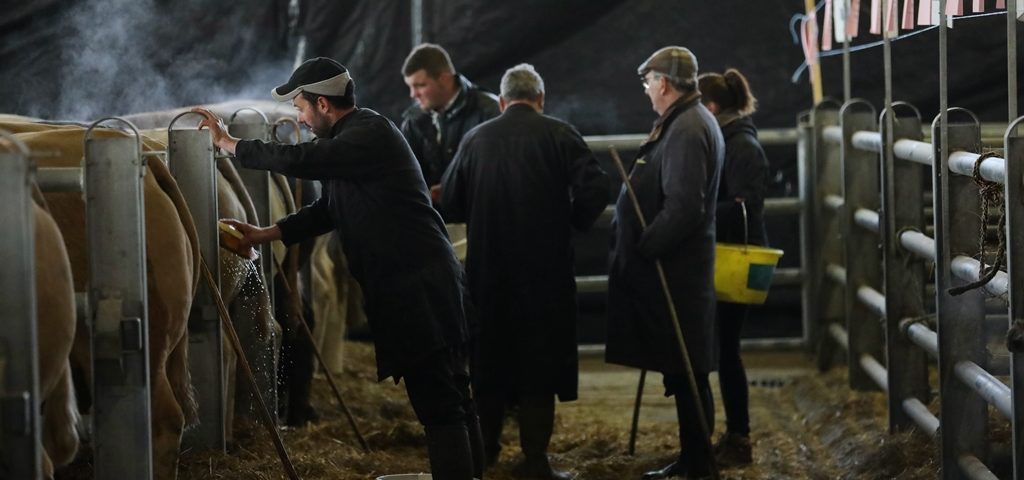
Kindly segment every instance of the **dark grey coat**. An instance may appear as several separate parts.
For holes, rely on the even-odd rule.
[[[235,154],[244,167],[274,171],[293,177],[321,181],[323,188],[320,198],[277,223],[284,243],[289,244],[334,230],[338,232],[352,273],[363,289],[367,317],[374,340],[379,379],[394,377],[396,381],[411,367],[439,349],[465,345],[470,333],[464,309],[464,274],[451,246],[441,218],[431,205],[425,184],[413,154],[400,132],[391,121],[371,110],[357,109],[338,121],[332,128],[331,137],[292,146],[253,141],[240,141]]]
[[[714,268],[715,220],[716,198],[724,152],[724,142],[716,120],[695,95],[676,102],[656,123],[647,142],[640,148],[630,179],[649,227],[643,231],[624,186],[617,200],[609,271],[609,315],[606,355],[607,362],[674,374],[683,373],[682,359],[654,261],[661,260],[676,308],[694,372],[707,373],[716,366]]]
[[[447,219],[468,223],[467,276],[480,319],[479,363],[476,369],[476,390],[512,393],[555,393],[563,401],[577,398],[576,294],[571,229],[587,230],[609,203],[608,180],[578,132],[569,124],[540,114],[527,105],[511,105],[502,115],[479,126],[467,135],[443,181],[441,207]]]

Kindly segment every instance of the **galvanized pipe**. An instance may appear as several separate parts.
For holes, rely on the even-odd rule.
[[[767,198],[764,202],[764,215],[769,216],[795,214],[802,212],[805,203],[798,197],[777,197],[775,198]]]
[[[863,354],[859,360],[861,366],[868,375],[883,391],[888,392],[887,372],[886,367],[881,364],[870,354]]]
[[[859,207],[854,214],[854,220],[856,224],[866,229],[875,233],[879,233],[879,216],[878,212]]]
[[[901,139],[894,142],[894,155],[898,158],[930,166],[934,163],[933,145],[928,142],[906,139]]]
[[[961,361],[956,364],[955,368],[958,378],[966,385],[971,388],[1008,419],[1012,419],[1012,405],[1010,388],[974,362],[968,361]]]
[[[973,171],[975,164],[980,156],[979,154],[960,151],[956,151],[951,154],[949,158],[949,167],[951,171],[964,175],[973,176]],[[998,157],[992,157],[984,159],[980,166],[980,172],[982,177],[987,180],[1005,184],[1005,159]]]
[[[911,397],[906,399],[901,403],[904,411],[924,433],[934,437],[939,432],[940,423],[939,419],[933,414],[928,409],[919,399]]]
[[[951,263],[951,270],[953,274],[963,280],[970,282],[978,281],[981,267],[981,263],[977,260],[966,256],[956,256]],[[1009,280],[1008,276],[1004,271],[999,271],[992,280],[984,286],[985,290],[992,295],[1002,297],[1008,294]]]
[[[927,326],[921,323],[909,323],[905,323],[904,332],[910,341],[924,350],[934,359],[938,359],[938,338],[936,332],[931,329]],[[904,322],[908,321],[905,318]]]
[[[842,209],[846,201],[841,197],[837,195],[831,194],[825,195],[824,202],[825,206],[831,211],[836,212]]]
[[[835,341],[846,350],[850,349],[849,348],[849,344],[848,333],[844,327],[837,323],[831,323],[828,328],[830,334]]]
[[[579,276],[575,277],[577,288],[577,293],[607,293],[608,275],[590,275],[588,276]],[[804,279],[804,271],[800,268],[777,268],[773,274],[771,286],[792,286],[801,285]]]
[[[835,282],[839,285],[846,286],[846,270],[844,267],[834,264],[828,264],[826,267],[826,275]]]
[[[78,167],[46,167],[37,169],[36,177],[36,181],[42,191],[47,192],[76,192],[80,193],[84,191],[84,173],[82,168]]]
[[[905,231],[899,235],[900,244],[909,251],[922,258],[933,261],[935,260],[936,253],[935,240],[921,232],[912,231]]]
[[[822,138],[827,142],[834,144],[841,144],[843,139],[842,130],[840,126],[826,126],[822,133]]]
[[[851,140],[853,147],[860,150],[872,152],[882,152],[882,141],[880,132],[866,131],[859,131],[854,133]]]
[[[857,291],[857,297],[863,304],[871,309],[875,313],[882,317],[886,316],[885,296],[873,288],[868,286],[860,286]]]
[[[998,480],[998,477],[991,472],[986,465],[973,455],[961,455],[958,460],[958,465],[963,473],[972,480]]]

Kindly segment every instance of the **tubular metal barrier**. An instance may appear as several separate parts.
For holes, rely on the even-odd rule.
[[[940,439],[944,478],[995,478],[981,459],[988,459],[991,446],[988,413],[990,405],[1011,422],[1014,465],[1020,465],[1024,406],[1020,397],[1022,376],[1016,353],[988,352],[988,339],[993,327],[1024,330],[1024,312],[1018,311],[1024,288],[1024,240],[1022,203],[1024,144],[1017,133],[1018,119],[1005,131],[1004,157],[982,155],[982,127],[972,113],[956,108],[932,121],[931,144],[923,141],[919,112],[911,106],[896,102],[877,119],[871,106],[855,98],[839,108],[824,102],[813,110],[811,135],[818,190],[807,200],[820,256],[808,277],[828,279],[817,284],[814,332],[827,331],[819,353],[827,358],[830,342],[846,351],[851,389],[880,389],[887,395],[890,430],[895,431],[915,427]],[[983,223],[980,190],[973,176],[976,168],[981,180],[1000,184],[1004,193],[1006,262],[994,257],[977,258],[979,234],[990,255],[998,249],[991,243],[1000,230],[991,223]],[[939,415],[932,414],[927,407],[932,397],[927,372],[932,359],[938,363]],[[1002,306],[1008,307],[1007,321],[991,311]],[[928,287],[929,266],[934,265],[935,289]],[[928,295],[935,295],[934,310],[930,312]],[[990,222],[1001,214],[990,206]],[[948,156],[942,154],[941,145],[947,145]],[[1015,479],[1024,474],[1015,466]],[[1009,375],[1009,385],[998,376]],[[931,183],[930,197],[924,190]],[[994,268],[991,278],[983,275]]]

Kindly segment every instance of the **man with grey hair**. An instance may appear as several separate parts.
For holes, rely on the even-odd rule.
[[[609,203],[608,179],[578,132],[571,125],[543,114],[544,82],[531,65],[522,64],[508,70],[501,81],[500,116],[479,125],[466,135],[442,181],[441,209],[450,221],[466,221],[468,229],[467,280],[480,317],[478,352],[474,370],[474,388],[488,463],[496,463],[501,446],[499,442],[507,403],[519,405],[520,444],[525,458],[518,471],[523,477],[562,480],[573,476],[551,468],[546,452],[553,430],[555,396],[566,402],[577,398],[576,290],[571,229],[587,230]]]

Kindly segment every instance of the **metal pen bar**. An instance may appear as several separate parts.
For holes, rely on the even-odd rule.
[[[764,214],[767,216],[775,216],[802,213],[804,206],[804,201],[798,197],[777,197],[764,199]]]
[[[900,244],[910,252],[924,259],[934,261],[936,256],[936,251],[935,240],[921,232],[915,231],[905,231],[899,235]]]
[[[828,264],[826,267],[826,276],[832,280],[837,284],[842,286],[846,286],[847,282],[846,277],[846,269],[841,266],[833,264]]]
[[[894,142],[894,154],[897,158],[917,163],[928,166],[932,166],[934,161],[934,147],[932,143],[917,140],[907,139],[901,139]]]
[[[980,278],[981,262],[975,259],[964,256],[956,256],[951,263],[951,270],[954,275],[967,282],[972,282],[976,281]],[[1001,297],[1007,295],[1009,290],[1009,277],[1005,272],[999,271],[992,280],[987,283],[984,288],[989,294]]]
[[[972,176],[975,164],[980,156],[979,154],[972,153],[961,151],[954,151],[949,158],[949,167],[950,171],[963,175]],[[981,162],[980,169],[981,176],[986,180],[1005,184],[1005,159],[998,157],[990,157]]]
[[[843,139],[841,127],[837,126],[828,126],[823,129],[822,136],[823,140],[829,143],[836,144],[836,145],[841,144]]]
[[[84,191],[84,173],[82,168],[78,167],[50,167],[46,168],[37,168],[36,181],[42,191],[47,192],[78,192],[80,193]]]
[[[875,289],[868,286],[862,286],[857,289],[856,295],[858,299],[862,304],[870,309],[874,313],[881,317],[886,316],[885,296]]]
[[[971,480],[998,480],[998,477],[991,472],[986,465],[973,455],[965,454],[958,458],[957,464],[961,471]]]
[[[843,197],[833,194],[827,194],[824,199],[824,203],[827,208],[833,212],[837,212],[843,208],[845,201]]]
[[[859,207],[854,214],[854,220],[856,224],[874,233],[879,233],[879,216],[878,212]]]
[[[911,397],[903,400],[902,404],[903,410],[923,432],[930,436],[934,436],[938,433],[940,425],[939,419],[933,414],[928,409],[919,399]]]
[[[908,339],[916,345],[920,347],[930,355],[934,359],[938,359],[938,338],[936,333],[931,329],[925,325],[920,323],[911,323],[906,326],[904,331]]]
[[[886,367],[879,363],[871,354],[863,354],[859,360],[860,365],[869,378],[884,392],[888,392],[887,371]]]
[[[35,249],[33,209],[31,194],[31,162],[26,149],[20,153],[0,151],[0,224],[6,227],[0,238],[0,250],[6,254],[5,265],[0,271],[0,308],[3,313],[3,327],[0,331],[0,376],[0,462],[9,478],[42,479],[41,452],[41,429],[39,411],[40,398],[38,353],[36,349],[38,342],[35,279]],[[19,145],[15,137],[0,132],[0,137]]]
[[[854,134],[851,141],[854,148],[865,151],[878,153],[882,151],[882,140],[880,132],[866,131],[859,131]]]
[[[850,349],[849,348],[849,340],[847,331],[844,327],[837,323],[833,323],[829,325],[828,330],[833,339],[841,346],[846,350]]]
[[[1012,418],[1012,406],[1010,388],[988,372],[972,361],[962,361],[957,363],[955,368],[958,378],[994,407],[1008,419]]]

